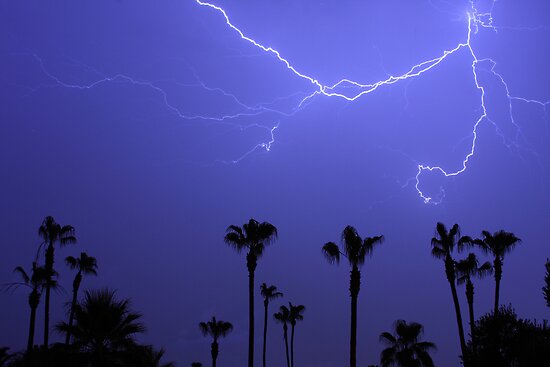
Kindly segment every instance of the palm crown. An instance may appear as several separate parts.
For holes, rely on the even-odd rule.
[[[239,252],[246,249],[258,258],[262,256],[265,246],[270,244],[277,236],[277,228],[268,222],[263,222],[261,223],[251,218],[248,223],[244,224],[242,228],[234,225],[229,225],[225,238],[225,242],[234,248]]]
[[[283,296],[282,292],[277,291],[277,287],[273,285],[269,286],[268,286],[265,282],[260,285],[261,294],[265,300],[269,302],[270,301],[279,298]]]
[[[72,269],[76,269],[80,272],[86,274],[93,275],[97,275],[97,261],[95,257],[89,256],[83,251],[78,258],[72,256],[68,256],[65,260],[66,264]]]
[[[455,266],[458,277],[457,280],[458,285],[464,283],[473,277],[481,278],[491,273],[492,269],[490,262],[484,262],[480,267],[477,257],[474,253],[470,253],[466,258],[457,262]]]
[[[199,327],[204,336],[211,336],[215,342],[218,338],[227,336],[233,329],[233,325],[229,322],[227,322],[220,320],[218,321],[214,316],[210,321],[206,322],[200,322]]]
[[[380,244],[383,240],[383,236],[366,237],[363,241],[354,227],[347,225],[342,233],[343,253],[340,249],[334,242],[329,242],[324,245],[322,249],[325,256],[330,263],[339,263],[341,255],[347,258],[351,266],[358,266],[363,264],[367,255],[371,256],[375,245]]]

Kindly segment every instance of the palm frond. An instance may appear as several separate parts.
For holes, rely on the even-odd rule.
[[[322,247],[322,251],[325,257],[329,263],[337,263],[337,265],[340,261],[340,254],[341,254],[340,250],[337,245],[333,242],[328,242]]]

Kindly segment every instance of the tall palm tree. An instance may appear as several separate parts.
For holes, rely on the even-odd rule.
[[[446,276],[450,286],[456,315],[460,341],[461,351],[463,358],[466,358],[466,346],[462,319],[456,287],[455,261],[452,257],[452,253],[460,236],[460,228],[456,223],[448,232],[446,226],[442,223],[437,223],[436,230],[436,237],[433,237],[431,241],[432,249],[431,253],[435,258],[442,259],[444,262]]]
[[[289,355],[288,338],[288,324],[290,321],[290,311],[286,306],[282,305],[281,307],[280,305],[280,311],[276,313],[273,315],[276,321],[282,324],[283,326],[283,336],[284,338],[286,355],[287,367],[291,367]]]
[[[253,367],[254,359],[254,275],[258,260],[262,255],[266,246],[275,240],[277,236],[277,228],[268,222],[259,222],[251,218],[248,223],[244,224],[242,228],[234,225],[230,225],[225,236],[225,242],[232,247],[238,252],[240,252],[246,249],[248,251],[246,256],[249,281],[249,334],[248,357],[248,367]]]
[[[289,321],[291,325],[291,343],[290,341],[291,349],[291,367],[295,366],[294,365],[294,338],[295,328],[297,321],[303,320],[303,316],[302,314],[305,310],[305,306],[301,305],[294,306],[293,304],[289,302]]]
[[[266,354],[267,328],[268,310],[268,306],[270,301],[284,296],[282,292],[277,291],[277,287],[273,285],[269,286],[264,282],[260,285],[261,294],[264,299],[264,321],[263,344],[263,367],[266,367]]]
[[[73,323],[75,307],[76,308],[78,291],[82,281],[83,275],[97,275],[97,262],[95,257],[88,256],[85,252],[81,252],[79,259],[72,256],[66,257],[65,261],[68,266],[73,270],[77,269],[78,270],[73,281],[73,293],[69,319],[68,328],[66,336],[65,344],[69,344],[71,336],[71,328]]]
[[[330,263],[339,263],[341,256],[347,257],[349,263],[352,268],[350,278],[351,312],[350,349],[350,367],[356,367],[356,346],[357,324],[357,302],[360,289],[361,275],[359,267],[364,264],[366,255],[371,256],[375,245],[379,244],[383,242],[383,236],[366,237],[365,239],[361,239],[355,228],[349,225],[342,231],[342,237],[343,251],[333,242],[329,242],[324,245],[322,249],[325,256]]]
[[[46,246],[45,259],[45,267],[48,274],[54,274],[54,246],[57,242],[61,246],[76,243],[75,231],[73,226],[68,225],[62,226],[56,222],[52,216],[47,216],[43,221],[38,230],[38,234],[44,241],[41,245]],[[49,329],[50,307],[50,296],[51,288],[49,284],[51,279],[48,279],[45,291],[45,301],[44,330],[44,347],[48,349],[49,341]]]
[[[214,316],[210,321],[206,322],[200,322],[199,327],[202,332],[204,336],[210,336],[214,339],[211,345],[212,367],[216,367],[216,363],[219,350],[218,339],[227,335],[233,330],[233,326],[231,323],[223,321],[217,321]]]
[[[423,326],[415,322],[408,323],[403,320],[397,320],[394,325],[394,333],[386,332],[381,333],[380,340],[389,346],[381,352],[381,363],[382,367],[396,366],[399,367],[433,367],[434,363],[429,353],[431,349],[436,349],[435,344],[431,342],[419,341],[420,337],[423,332]]]
[[[28,297],[28,302],[30,309],[30,316],[29,329],[26,352],[27,354],[31,353],[34,343],[34,339],[36,316],[36,312],[40,299],[43,288],[46,286],[48,279],[47,273],[45,267],[39,267],[36,262],[33,262],[30,274],[25,271],[23,267],[19,266],[14,269],[15,273],[19,274],[21,278],[21,282],[15,282],[6,285],[6,288],[13,288],[23,286],[29,287],[31,291]],[[55,279],[51,278],[50,282],[54,289],[57,285]]]
[[[92,362],[92,366],[105,366],[119,354],[135,346],[135,335],[146,331],[144,326],[140,321],[142,315],[130,310],[130,301],[127,299],[117,300],[115,292],[107,289],[94,291],[86,291],[83,299],[74,309],[74,325],[70,326],[64,322],[57,325],[57,330],[63,333],[67,332],[69,328],[74,339],[73,345],[82,352],[88,355]]]
[[[490,262],[485,262],[480,266],[477,257],[474,253],[470,253],[466,258],[456,262],[457,283],[462,284],[466,283],[466,296],[469,308],[469,313],[470,333],[472,340],[472,342],[475,346],[474,335],[475,320],[474,313],[474,286],[472,280],[473,277],[481,278],[491,273],[492,269]]]
[[[498,313],[499,306],[500,284],[502,277],[502,271],[504,256],[515,248],[515,246],[522,241],[512,233],[500,230],[492,234],[487,231],[482,231],[483,239],[476,239],[474,242],[480,246],[484,253],[491,253],[494,257],[493,264],[495,284],[494,314]]]

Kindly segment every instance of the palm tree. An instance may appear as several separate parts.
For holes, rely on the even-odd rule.
[[[71,335],[71,329],[73,322],[75,309],[77,302],[77,297],[78,291],[84,274],[85,275],[97,275],[97,262],[95,257],[88,256],[85,252],[81,252],[79,259],[72,256],[68,256],[65,260],[66,264],[72,269],[78,269],[77,273],[73,281],[73,293],[69,319],[68,328],[66,336],[65,344],[69,344],[70,339]]]
[[[403,320],[397,320],[394,325],[394,333],[384,332],[380,334],[380,340],[389,346],[381,352],[381,363],[382,367],[396,366],[401,367],[433,367],[434,363],[429,353],[431,349],[436,349],[435,343],[419,341],[420,337],[423,332],[423,326],[415,322],[408,323]]]
[[[474,329],[475,325],[474,310],[473,306],[474,302],[474,286],[472,281],[472,277],[476,277],[481,278],[489,274],[492,270],[491,264],[487,261],[480,266],[476,255],[474,253],[470,253],[466,258],[461,260],[456,263],[457,283],[462,284],[466,283],[466,296],[469,308],[470,330],[470,335],[475,346],[474,337]]]
[[[294,306],[289,301],[289,321],[291,325],[291,367],[295,366],[294,365],[294,340],[295,326],[297,322],[303,320],[303,316],[302,314],[305,310],[305,306],[301,305]]]
[[[502,277],[503,260],[505,255],[513,250],[517,244],[518,244],[522,241],[512,233],[501,230],[492,234],[487,231],[482,231],[483,239],[476,239],[474,242],[481,247],[485,254],[490,253],[494,256],[493,264],[495,284],[494,314],[498,313],[499,305],[500,284]]]
[[[260,223],[254,219],[250,219],[248,223],[244,224],[242,228],[234,225],[230,225],[225,236],[225,242],[239,252],[245,249],[248,251],[246,256],[249,279],[249,334],[248,357],[248,367],[253,367],[254,357],[254,275],[258,260],[262,255],[266,245],[268,245],[276,239],[277,235],[277,230],[275,226],[267,222]]]
[[[192,362],[191,365],[191,367],[202,367],[202,363],[198,362]]]
[[[211,321],[205,322],[200,322],[199,327],[202,332],[204,336],[210,336],[214,339],[211,345],[212,367],[216,367],[216,362],[219,350],[218,342],[218,338],[227,336],[233,330],[233,326],[231,323],[223,321],[217,321],[215,317],[212,317]]]
[[[545,276],[544,281],[545,279],[545,286],[542,288],[544,297],[546,302],[546,306],[550,308],[550,261],[548,258],[545,265],[546,271]]]
[[[31,354],[34,343],[34,339],[36,316],[36,312],[40,299],[42,290],[46,287],[48,279],[47,273],[45,267],[39,267],[36,262],[33,262],[30,275],[25,271],[23,267],[19,266],[14,269],[15,273],[19,274],[21,278],[21,282],[16,282],[8,284],[4,287],[8,289],[23,286],[29,287],[31,291],[28,297],[28,302],[30,309],[30,317],[29,330],[26,353]],[[57,287],[57,283],[53,277],[50,277],[50,283],[53,288]]]
[[[433,237],[431,241],[432,249],[431,253],[435,258],[442,259],[445,265],[445,270],[446,276],[451,288],[458,328],[460,341],[461,352],[464,359],[466,356],[466,346],[459,301],[456,289],[456,283],[455,262],[452,257],[452,253],[459,237],[460,237],[460,229],[458,224],[454,224],[452,228],[448,232],[446,226],[442,223],[437,223],[436,230],[436,235],[440,238]]]
[[[359,235],[354,227],[348,225],[342,232],[343,253],[335,243],[331,242],[326,243],[322,249],[325,256],[330,263],[339,263],[341,256],[347,257],[349,263],[352,268],[350,278],[351,312],[350,350],[350,367],[356,367],[356,346],[357,324],[357,300],[360,289],[361,275],[359,267],[364,264],[366,255],[371,256],[375,245],[383,242],[383,236],[367,237],[363,240]]]
[[[76,237],[74,236],[75,228],[69,225],[62,226],[58,224],[52,216],[47,216],[43,221],[38,230],[39,236],[43,238],[44,241],[42,245],[46,246],[45,261],[45,266],[47,274],[54,274],[54,246],[57,242],[61,246],[76,243]],[[50,278],[46,284],[45,303],[44,330],[44,346],[47,350],[49,342],[49,329],[50,307],[50,293],[51,289],[50,285]]]
[[[108,361],[117,356],[120,352],[124,352],[136,345],[134,336],[145,331],[145,326],[139,321],[142,315],[130,310],[130,301],[126,299],[118,300],[115,296],[115,292],[107,289],[95,291],[86,291],[83,300],[74,308],[74,325],[70,326],[64,322],[57,325],[57,330],[66,334],[70,330],[76,348],[89,355],[93,366],[103,366],[108,365]]]
[[[274,316],[275,320],[283,325],[283,336],[284,338],[286,355],[287,367],[291,367],[289,355],[288,338],[288,324],[290,321],[290,311],[286,306],[282,305],[281,307],[280,305],[280,311],[274,314]]]
[[[283,296],[283,293],[277,291],[277,287],[273,285],[269,286],[264,282],[260,285],[261,293],[262,297],[263,295],[264,301],[264,321],[263,344],[263,367],[267,366],[266,365],[266,351],[267,329],[268,307],[270,301],[279,298]]]

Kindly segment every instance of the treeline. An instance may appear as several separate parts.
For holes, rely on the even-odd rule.
[[[49,215],[40,225],[38,233],[42,240],[31,268],[27,271],[20,265],[14,269],[21,280],[3,285],[5,291],[23,287],[29,288],[28,303],[30,311],[27,347],[24,352],[10,354],[8,348],[0,348],[0,367],[6,366],[139,367],[171,367],[175,364],[161,362],[165,350],[139,344],[135,337],[146,330],[141,321],[141,314],[132,310],[128,299],[118,299],[114,291],[108,289],[88,290],[79,298],[79,292],[84,276],[97,275],[98,267],[97,260],[83,251],[79,257],[68,256],[65,260],[66,265],[75,272],[70,305],[66,321],[58,322],[53,329],[64,336],[64,343],[49,343],[51,291],[58,287],[59,275],[55,267],[55,248],[76,243],[75,229],[69,225],[61,226]],[[461,236],[457,223],[448,230],[443,223],[437,223],[435,234],[431,241],[431,255],[442,261],[444,273],[450,287],[461,353],[458,360],[466,367],[492,366],[497,367],[528,366],[550,366],[550,329],[545,321],[541,323],[519,318],[512,307],[500,305],[500,287],[503,276],[504,259],[522,241],[512,233],[502,230],[495,232],[482,231],[480,238]],[[354,227],[348,225],[342,232],[340,244],[328,242],[320,248],[329,263],[337,264],[344,260],[350,265],[349,291],[351,300],[349,352],[349,367],[356,367],[358,302],[361,280],[361,269],[365,262],[384,241],[383,235],[362,238]],[[248,274],[248,298],[249,310],[248,367],[254,367],[255,315],[255,270],[268,245],[277,239],[277,228],[272,224],[251,219],[242,226],[229,225],[224,238],[226,243],[240,253],[244,252]],[[421,340],[424,326],[414,321],[396,320],[391,332],[382,332],[379,340],[386,346],[380,353],[380,366],[417,367],[434,367],[431,354],[436,348],[435,343]],[[294,340],[298,322],[303,320],[306,306],[288,302],[288,306],[282,304],[271,318],[282,326],[287,367],[294,367]],[[474,281],[491,275],[495,281],[493,310],[476,320],[474,309]],[[219,341],[233,330],[233,324],[213,317],[209,320],[198,323],[199,330],[211,339],[211,364],[216,367],[220,350]],[[264,304],[262,366],[267,366],[267,339],[270,302],[285,296],[275,286],[264,283],[258,288]],[[37,309],[42,299],[44,303],[43,343],[35,345],[34,339]],[[546,260],[546,273],[542,290],[546,305],[550,308],[550,261]],[[464,314],[460,307],[458,287],[463,286],[468,309]],[[468,331],[464,329],[463,315],[467,315]],[[192,362],[190,366],[201,367],[201,362]],[[481,262],[480,256],[489,256],[488,261]],[[460,258],[456,258],[457,254],[465,254]]]

